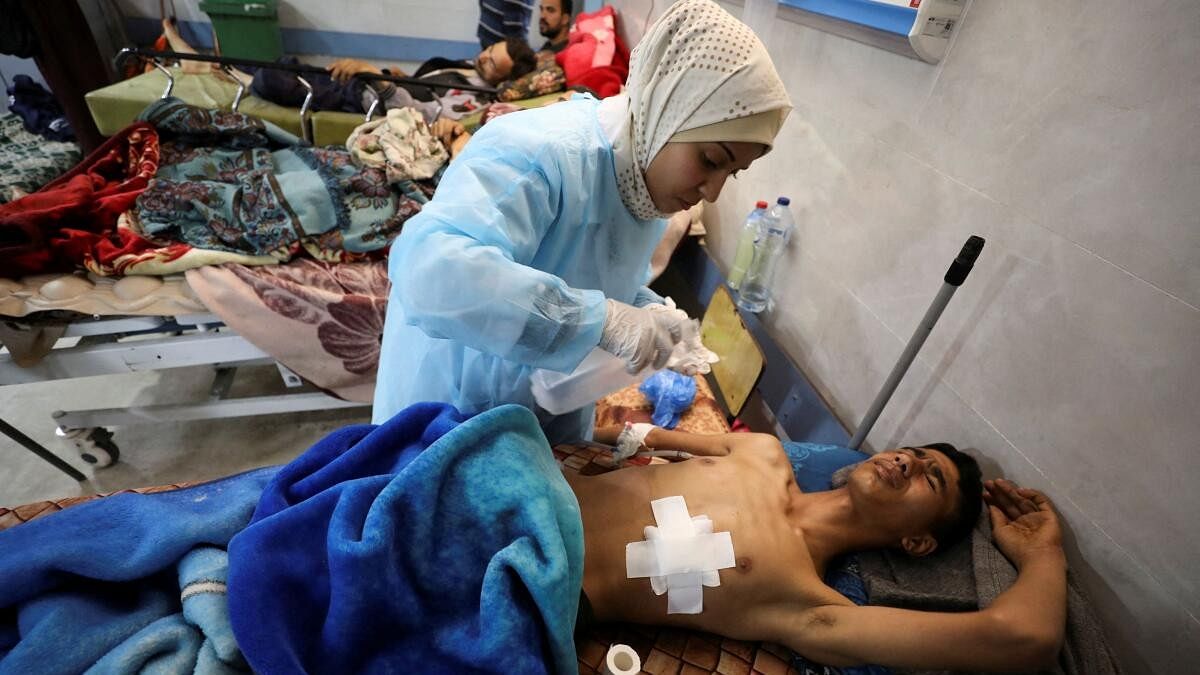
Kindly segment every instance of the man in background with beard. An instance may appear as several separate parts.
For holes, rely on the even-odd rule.
[[[546,43],[541,47],[540,52],[550,52],[556,54],[566,47],[573,9],[572,0],[542,0],[540,7],[539,28],[540,34],[547,39]]]

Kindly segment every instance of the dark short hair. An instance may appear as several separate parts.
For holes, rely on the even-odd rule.
[[[572,15],[573,9],[573,4],[572,0],[561,0],[561,9],[562,13],[568,16]]]
[[[972,530],[982,509],[982,494],[983,488],[981,471],[977,461],[948,443],[933,443],[914,447],[940,452],[953,462],[959,472],[958,491],[958,501],[950,515],[941,519],[934,525],[932,534],[938,543],[939,549],[944,550],[967,536]]]
[[[533,50],[523,38],[517,37],[507,37],[505,41],[508,54],[513,63],[512,69],[508,79],[517,79],[533,71],[537,65],[537,59]]]

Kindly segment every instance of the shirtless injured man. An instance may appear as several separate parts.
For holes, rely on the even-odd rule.
[[[168,659],[183,671],[242,672],[412,672],[571,673],[579,667],[573,631],[581,618],[698,629],[740,640],[774,642],[812,660],[835,666],[869,663],[918,669],[1035,670],[1053,663],[1063,641],[1066,616],[1066,567],[1057,515],[1045,495],[1002,480],[982,482],[975,461],[944,444],[878,452],[851,470],[843,488],[802,492],[781,442],[761,434],[696,435],[637,425],[597,430],[596,441],[632,452],[642,446],[691,457],[674,463],[628,466],[596,475],[575,475],[557,462],[533,413],[521,406],[505,405],[470,417],[442,403],[413,405],[382,425],[355,425],[334,431],[287,465],[263,468],[184,488],[93,499],[0,532],[0,672],[140,672]],[[821,581],[836,555],[887,547],[926,557],[969,531],[986,503],[997,546],[1019,569],[1015,583],[980,612],[942,613],[856,605]]]
[[[870,663],[907,668],[965,670],[1036,669],[1052,665],[1062,642],[1066,617],[1066,565],[1058,520],[1050,501],[1041,493],[1004,480],[982,482],[975,460],[945,444],[880,452],[853,468],[844,487],[810,494],[800,491],[780,441],[763,434],[698,435],[645,426],[641,443],[646,449],[686,451],[693,458],[674,463],[631,466],[595,476],[567,475],[582,512],[585,547],[583,592],[597,621],[622,621],[696,629],[743,640],[776,642],[812,660],[836,666]],[[987,608],[977,612],[941,613],[856,605],[822,582],[828,564],[842,553],[895,547],[915,556],[926,556],[968,534],[986,501],[997,546],[1018,568],[1018,581]],[[620,426],[596,430],[596,441],[617,446]],[[679,569],[680,559],[718,586],[679,572],[663,580],[664,573]]]

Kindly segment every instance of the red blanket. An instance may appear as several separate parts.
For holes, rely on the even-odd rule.
[[[606,6],[595,13],[580,13],[571,29],[568,46],[556,56],[557,61],[564,72],[567,87],[586,86],[602,98],[618,94],[628,75],[629,51],[617,35],[615,10],[610,6]]]
[[[158,135],[153,127],[145,123],[135,123],[111,138],[73,169],[35,193],[0,206],[0,276],[12,278],[51,271],[68,271],[84,265],[90,260],[106,260],[154,245],[126,231],[118,232],[116,225],[119,214],[131,208],[157,170],[159,157]]]

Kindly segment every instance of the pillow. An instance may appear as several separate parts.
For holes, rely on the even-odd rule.
[[[619,93],[628,73],[628,50],[616,33],[616,14],[611,6],[605,6],[594,13],[580,13],[571,29],[568,44],[556,57],[565,74],[567,86],[585,86],[594,91],[602,98]]]
[[[837,445],[792,442],[788,441],[782,444],[791,464],[800,489],[805,492],[825,491],[831,489],[834,474],[841,468],[856,464],[869,458],[867,454]]]
[[[608,426],[630,422],[651,422],[653,406],[640,391],[638,384],[633,384],[619,391],[604,397],[597,402],[595,412],[595,423],[597,427]],[[696,396],[691,407],[684,412],[676,429],[693,433],[706,434],[728,433],[730,429],[724,414],[716,402],[715,396],[704,376],[694,376],[696,383]]]

